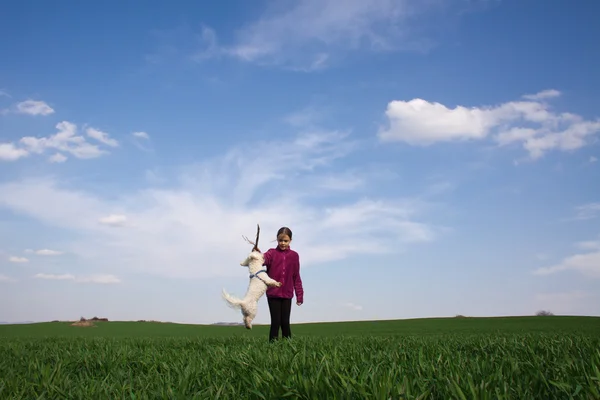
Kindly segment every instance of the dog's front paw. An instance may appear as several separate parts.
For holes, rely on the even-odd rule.
[[[276,282],[275,285],[275,287],[281,287],[282,285],[282,283],[280,282]]]

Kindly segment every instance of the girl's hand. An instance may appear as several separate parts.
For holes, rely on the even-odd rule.
[[[299,306],[303,304],[302,302],[297,302],[295,303]]]

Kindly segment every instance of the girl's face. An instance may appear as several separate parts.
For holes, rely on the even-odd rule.
[[[291,240],[288,235],[284,234],[280,234],[277,239],[279,247],[281,250],[285,250],[289,247]]]

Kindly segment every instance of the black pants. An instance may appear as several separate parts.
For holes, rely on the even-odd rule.
[[[269,339],[271,341],[278,339],[279,333],[279,329],[281,328],[283,338],[291,338],[290,319],[291,307],[292,299],[278,298],[267,298],[270,312],[271,320]]]

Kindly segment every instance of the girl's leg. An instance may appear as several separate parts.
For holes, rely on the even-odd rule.
[[[269,335],[269,341],[273,341],[278,339],[280,326],[281,326],[281,310],[282,306],[281,299],[277,298],[267,298],[270,312],[271,319],[271,323]]]
[[[282,299],[281,312],[281,321],[282,337],[287,338],[291,338],[290,316],[291,312],[292,299]]]

